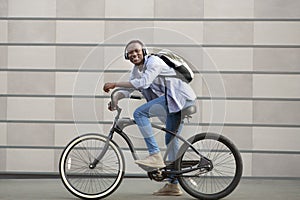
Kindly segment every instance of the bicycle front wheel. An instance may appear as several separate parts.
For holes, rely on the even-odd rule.
[[[222,135],[210,133],[201,133],[203,134],[198,134],[190,138],[189,141],[202,155],[211,160],[213,165],[212,169],[205,170],[205,168],[183,174],[178,178],[181,186],[189,194],[199,199],[212,200],[223,198],[231,193],[235,189],[239,182],[242,174],[242,169],[243,169],[241,156],[238,150],[230,140]],[[184,170],[193,167],[197,168],[200,164],[200,157],[188,144],[183,144],[179,151],[178,158],[179,158],[176,163],[177,170]]]
[[[87,134],[78,137],[73,140],[67,145],[62,154],[60,159],[59,170],[62,182],[67,189],[74,195],[80,198],[87,199],[99,199],[107,196],[114,192],[118,187],[123,179],[125,166],[124,161],[124,157],[118,146],[112,141],[109,142],[108,148],[104,156],[96,166],[95,168],[90,168],[90,164],[98,157],[104,148],[107,138],[104,136],[96,134]]]

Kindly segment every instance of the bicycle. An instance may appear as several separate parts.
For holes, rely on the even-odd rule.
[[[151,169],[141,166],[147,172],[149,179],[157,181],[162,181],[168,178],[177,178],[181,186],[187,193],[196,198],[210,200],[223,198],[231,193],[238,185],[242,175],[243,167],[241,155],[235,145],[227,138],[222,135],[214,133],[201,133],[194,135],[187,140],[173,132],[167,130],[163,127],[153,123],[152,127],[171,134],[183,142],[177,154],[177,159],[173,162],[167,162],[166,159],[168,152],[168,147],[164,156],[166,167],[159,169]],[[59,169],[61,180],[69,192],[78,197],[84,199],[100,199],[111,195],[119,186],[124,176],[125,168],[125,159],[121,150],[118,145],[113,139],[114,132],[118,134],[126,141],[134,160],[138,160],[138,156],[131,140],[123,130],[129,126],[135,125],[134,120],[129,118],[120,118],[122,109],[117,106],[117,112],[111,128],[107,136],[96,133],[90,133],[81,135],[70,141],[63,151],[60,158]],[[196,113],[196,106],[193,105],[182,110],[182,118],[190,118],[192,114]],[[110,95],[112,99],[117,89]],[[130,97],[136,99],[142,99],[136,96]]]

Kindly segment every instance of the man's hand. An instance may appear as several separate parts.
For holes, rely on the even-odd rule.
[[[103,87],[103,90],[108,93],[110,90],[110,89],[114,89],[116,87],[116,83],[105,83]]]

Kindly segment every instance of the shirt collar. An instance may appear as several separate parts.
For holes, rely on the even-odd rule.
[[[145,57],[144,55],[144,59],[143,70],[146,66],[146,62],[147,64],[148,58],[151,56],[147,55]],[[134,67],[138,68],[138,66],[134,65]]]

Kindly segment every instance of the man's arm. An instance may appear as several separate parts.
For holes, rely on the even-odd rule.
[[[134,86],[130,83],[132,82],[107,82],[109,83],[105,83],[103,89],[104,91],[108,93],[111,90],[109,89],[114,89],[116,87],[130,88],[134,88]]]

